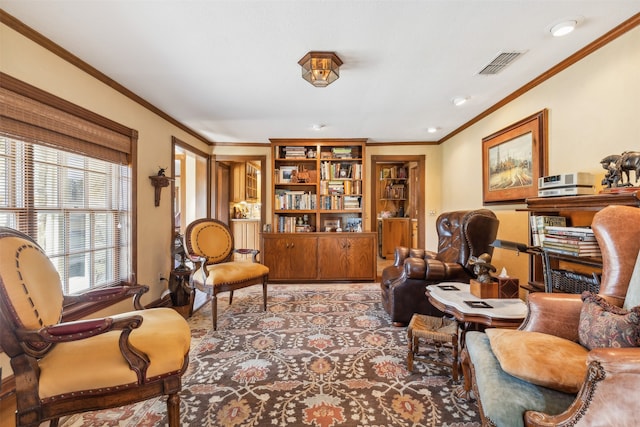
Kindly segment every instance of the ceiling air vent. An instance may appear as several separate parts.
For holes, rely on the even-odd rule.
[[[492,75],[497,74],[503,70],[507,66],[524,53],[525,52],[500,52],[494,59],[481,70],[478,74],[483,75]]]

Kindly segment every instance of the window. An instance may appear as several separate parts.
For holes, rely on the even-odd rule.
[[[133,275],[131,209],[132,170],[130,166],[131,146],[137,133],[31,87],[27,87],[2,74],[1,78],[0,135],[0,226],[8,226],[27,233],[39,243],[55,265],[60,275],[64,294],[71,294],[102,286],[114,285],[130,279]]]

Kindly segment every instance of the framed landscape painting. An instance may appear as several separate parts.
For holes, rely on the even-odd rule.
[[[483,204],[514,203],[524,202],[529,197],[538,197],[538,178],[547,174],[547,110],[545,109],[489,136],[482,139],[483,199]]]

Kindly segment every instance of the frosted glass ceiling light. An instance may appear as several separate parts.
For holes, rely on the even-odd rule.
[[[555,37],[561,37],[570,33],[574,30],[578,22],[574,20],[567,20],[554,25],[550,30],[551,34]]]
[[[323,52],[313,51],[306,54],[298,63],[302,68],[302,78],[316,87],[325,87],[339,78],[339,68],[343,63],[337,55],[333,52]]]

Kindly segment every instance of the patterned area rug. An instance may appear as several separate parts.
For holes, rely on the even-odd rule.
[[[211,331],[211,317],[208,305],[189,319],[193,337],[190,365],[184,376],[181,397],[181,419],[184,426],[248,427],[253,426],[307,426],[320,427],[357,426],[381,427],[422,426],[480,426],[475,404],[458,400],[455,396],[456,383],[452,381],[450,367],[415,362],[413,372],[408,372],[406,365],[406,328],[392,327],[381,304],[379,284],[351,284],[346,285],[271,285],[269,291],[268,312],[262,312],[260,287],[249,288],[235,294],[233,304],[220,314],[218,331]],[[167,425],[165,400],[158,398],[127,407],[78,415],[61,420],[61,426],[148,426]]]

